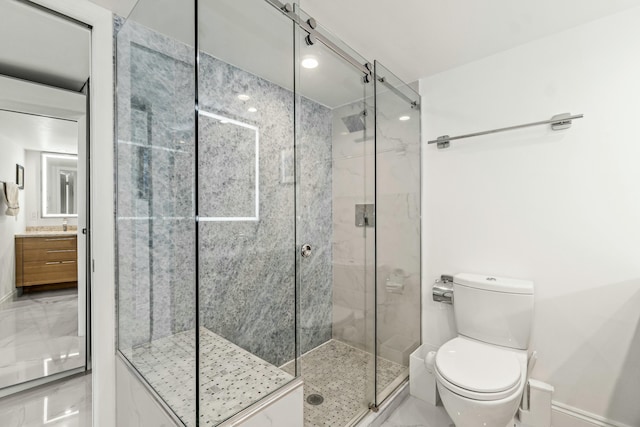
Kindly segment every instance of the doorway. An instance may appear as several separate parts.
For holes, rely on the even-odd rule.
[[[0,397],[71,375],[87,371],[90,367],[89,304],[89,275],[86,267],[89,256],[89,153],[88,136],[91,28],[76,21],[27,2],[0,1],[0,14],[7,19],[0,30],[0,38],[13,41],[0,46],[0,150],[7,155],[0,156],[0,177],[2,193],[0,204],[0,366]]]

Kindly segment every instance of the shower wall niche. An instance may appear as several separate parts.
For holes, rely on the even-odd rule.
[[[407,378],[408,353],[420,343],[419,98],[415,92],[377,63],[368,76],[321,43],[305,44],[307,32],[290,17],[308,18],[296,2],[293,13],[274,7],[274,1],[194,1],[163,0],[161,9],[152,0],[140,0],[129,17],[116,20],[117,188],[118,352],[179,425],[219,425],[283,388],[304,381],[304,394],[323,394],[325,406],[305,407],[305,424],[326,423],[345,425],[355,422]],[[319,25],[316,32],[363,65],[368,62]],[[366,227],[357,225],[356,205],[370,205]],[[321,61],[316,70],[301,68],[300,61],[311,56]],[[304,244],[312,247],[306,257],[300,253]]]

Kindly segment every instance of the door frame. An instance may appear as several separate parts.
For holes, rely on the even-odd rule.
[[[115,427],[115,302],[114,189],[114,155],[113,46],[113,13],[86,0],[30,0],[31,2],[83,23],[91,27],[91,75],[89,127],[91,131],[90,138],[90,157],[99,161],[91,161],[89,178],[91,183],[91,214],[92,232],[91,261],[90,318],[92,365],[92,414],[94,427]]]

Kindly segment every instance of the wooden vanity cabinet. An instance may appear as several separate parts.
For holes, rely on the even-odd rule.
[[[77,236],[19,237],[15,236],[16,264],[16,288],[23,288],[44,285],[59,285],[66,284],[70,286],[77,286],[78,275],[77,254]]]

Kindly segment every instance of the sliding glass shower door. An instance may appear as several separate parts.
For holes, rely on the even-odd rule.
[[[376,406],[388,397],[408,376],[409,356],[420,345],[421,275],[420,261],[421,245],[420,208],[421,182],[420,131],[420,113],[419,94],[377,61],[374,68],[375,96],[375,195],[376,217],[375,303],[376,323],[375,336],[377,361],[376,370]]]
[[[298,262],[300,372],[305,383],[305,425],[349,425],[367,412],[375,397],[374,330],[374,226],[374,183],[373,88],[364,59],[321,26],[316,25],[317,36],[299,28],[297,37],[298,59],[296,69],[299,100],[296,112],[296,172],[297,196],[296,203]],[[306,22],[311,18],[303,11],[298,11],[301,21]],[[327,44],[321,38],[333,42]]]

